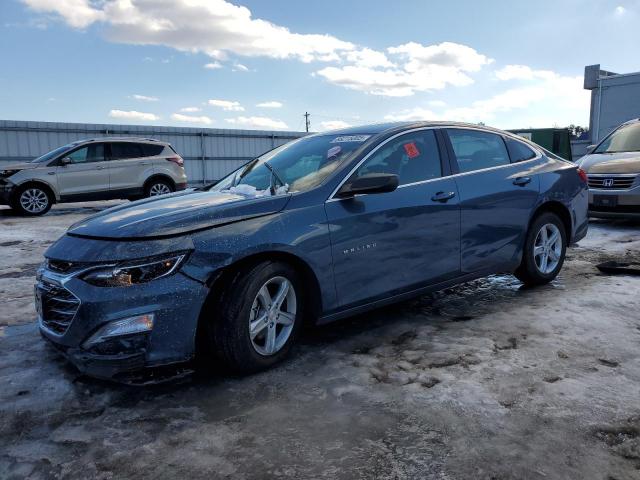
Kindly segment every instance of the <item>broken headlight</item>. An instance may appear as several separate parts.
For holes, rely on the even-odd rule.
[[[80,278],[86,282],[96,286],[105,287],[124,287],[144,283],[174,274],[187,257],[187,253],[179,253],[161,257],[157,257],[153,259],[139,260],[101,267],[91,270],[83,274]]]

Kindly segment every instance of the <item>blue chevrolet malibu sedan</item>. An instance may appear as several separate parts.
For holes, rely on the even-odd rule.
[[[37,273],[36,300],[41,334],[61,350],[82,372],[103,378],[122,379],[136,371],[187,361],[207,350],[215,360],[238,372],[254,372],[271,366],[286,357],[304,321],[323,323],[497,272],[512,272],[526,285],[541,285],[554,279],[562,267],[566,246],[586,236],[588,199],[586,175],[574,165],[521,138],[502,131],[463,123],[421,123],[372,125],[306,136],[263,154],[209,188],[182,192],[111,208],[75,224],[45,252],[46,260]]]

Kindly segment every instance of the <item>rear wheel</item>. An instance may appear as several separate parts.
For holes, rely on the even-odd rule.
[[[47,188],[34,184],[21,187],[16,193],[15,197],[11,203],[11,207],[19,214],[27,216],[35,216],[42,215],[48,212],[52,206],[53,200],[52,196]]]
[[[145,196],[150,197],[168,194],[173,192],[175,190],[172,184],[165,180],[158,179],[156,180],[151,180],[148,184],[145,189]]]
[[[220,358],[228,367],[237,372],[246,373],[258,371],[268,368],[285,358],[294,342],[302,322],[303,300],[299,277],[296,271],[286,263],[266,261],[239,271],[229,283],[216,305],[205,312],[205,329],[209,340]]]
[[[567,242],[564,224],[556,214],[547,212],[540,215],[533,221],[526,238],[522,261],[515,273],[516,277],[527,285],[533,286],[545,284],[553,280],[558,274],[562,267],[565,257]]]

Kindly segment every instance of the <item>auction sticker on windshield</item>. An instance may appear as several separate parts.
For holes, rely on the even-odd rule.
[[[347,136],[339,136],[332,140],[331,143],[338,143],[359,142],[363,142],[370,138],[370,135],[349,135]]]

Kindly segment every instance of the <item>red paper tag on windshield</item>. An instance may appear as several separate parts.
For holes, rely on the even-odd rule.
[[[412,142],[413,143],[408,143],[403,145],[405,151],[407,155],[410,159],[414,158],[420,155],[420,153],[416,145]]]

